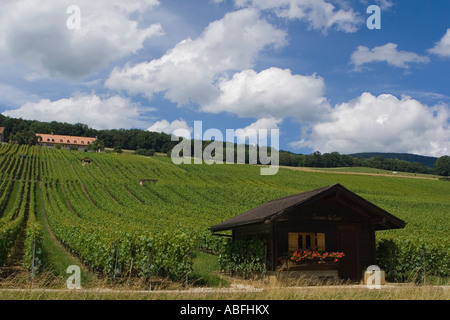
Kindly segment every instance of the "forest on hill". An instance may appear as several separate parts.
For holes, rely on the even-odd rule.
[[[152,155],[156,152],[169,154],[178,141],[171,141],[171,135],[138,129],[116,129],[98,130],[81,123],[73,124],[58,122],[45,122],[12,118],[0,115],[0,126],[5,127],[5,141],[14,141],[20,144],[33,145],[37,143],[35,133],[67,135],[86,137],[96,137],[103,142],[104,147],[113,149],[117,151],[126,150],[133,150],[142,155]],[[279,150],[279,164],[283,166],[329,168],[344,167],[367,167],[393,171],[432,174],[438,173],[434,167],[437,158],[409,154],[387,153],[362,153],[350,155],[345,155],[338,152],[322,153],[316,151],[309,155],[292,153],[288,151]],[[212,142],[203,140],[202,145],[203,149]],[[246,150],[246,163],[248,163],[249,149],[247,145]],[[234,143],[235,156],[237,152],[237,145]],[[229,144],[224,143],[224,148],[229,147]],[[192,152],[195,145],[192,144]]]

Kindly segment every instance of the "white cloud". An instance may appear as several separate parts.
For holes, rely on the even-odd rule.
[[[450,57],[450,28],[449,28],[441,39],[433,48],[428,50],[428,52],[438,55],[442,57]]]
[[[418,55],[416,53],[404,51],[398,51],[397,48],[398,45],[393,43],[388,43],[388,44],[370,49],[364,46],[360,46],[352,53],[351,58],[351,63],[355,65],[355,70],[359,70],[361,66],[368,63],[379,62],[385,62],[393,66],[401,68],[408,68],[410,63],[427,63],[431,60],[427,57]]]
[[[335,106],[331,114],[331,119],[311,126],[309,133],[300,141],[291,144],[296,147],[310,147],[323,152],[330,152],[337,151],[341,153],[368,152],[406,152],[434,156],[441,156],[450,152],[450,130],[449,125],[450,109],[448,105],[441,104],[430,107],[406,96],[399,99],[389,94],[384,94],[377,97],[369,93],[364,93],[359,97],[352,101]]]
[[[272,67],[258,73],[252,70],[247,70],[234,74],[231,80],[225,79],[219,82],[220,96],[215,100],[209,104],[204,106],[201,110],[213,113],[226,112],[234,113],[242,117],[252,117],[256,118],[267,117],[274,117],[281,118],[289,116],[293,116],[300,121],[314,121],[318,116],[322,117],[322,113],[327,111],[329,106],[323,95],[325,86],[323,79],[315,75],[308,76],[296,75],[292,75],[290,70]]]
[[[274,27],[265,20],[260,19],[258,12],[252,9],[246,9],[226,14],[222,19],[210,23],[201,36],[193,40],[188,38],[180,42],[159,59],[140,63],[133,66],[126,65],[123,69],[114,68],[105,84],[109,89],[125,90],[131,94],[143,93],[149,97],[158,92],[165,92],[165,97],[171,101],[181,105],[192,103],[204,104],[214,98],[217,94],[217,89],[214,83],[228,72],[252,67],[259,52],[268,46],[280,47],[286,44],[286,33]]]
[[[346,32],[356,32],[359,26],[363,24],[363,19],[351,9],[346,10],[342,9],[337,10],[333,4],[324,0],[261,0],[235,0],[236,7],[254,7],[263,10],[272,10],[280,17],[290,19],[299,19],[307,22],[310,28],[324,32],[333,29]]]
[[[235,134],[236,140],[230,140],[227,142],[238,143],[243,142],[249,139],[248,143],[255,145],[258,144],[261,146],[265,146],[270,145],[271,130],[279,130],[279,126],[283,120],[272,117],[259,119],[244,128],[239,129],[235,130]]]
[[[132,102],[129,99],[118,96],[114,96],[104,99],[94,94],[82,95],[84,94],[77,94],[72,97],[53,101],[47,99],[43,99],[35,103],[27,103],[16,109],[4,111],[2,115],[13,117],[48,122],[55,121],[71,123],[84,123],[96,129],[125,128],[133,128],[140,127],[145,123],[140,119],[142,109],[140,105]]]
[[[244,128],[243,127],[243,131],[250,130],[254,130],[257,132],[260,130],[267,130],[269,131],[273,129],[279,129],[279,125],[281,124],[282,120],[283,119],[279,119],[272,117],[268,117],[270,118],[263,118],[259,119],[253,123]]]
[[[359,2],[363,5],[367,6],[367,7],[374,4],[379,6],[382,11],[389,11],[395,4],[390,0],[359,0]],[[338,0],[341,1],[346,1],[344,0]]]
[[[14,107],[19,106],[27,102],[32,101],[36,101],[40,99],[37,95],[28,93],[17,87],[6,84],[0,83],[0,104],[10,107]]]
[[[41,1],[27,0],[3,0],[0,15],[0,54],[15,61],[19,61],[38,71],[51,76],[61,76],[73,79],[78,79],[88,75],[96,69],[104,66],[109,62],[135,52],[142,48],[145,40],[162,32],[161,26],[156,24],[140,28],[137,20],[131,19],[131,14],[136,12],[143,13],[159,3],[155,0],[132,0],[128,1],[114,0],[79,0],[75,2],[71,0],[46,0],[44,5]],[[75,4],[80,8],[81,28],[77,30],[68,30],[67,21],[72,15],[67,13],[67,7]]]
[[[376,0],[376,2],[380,7],[381,10],[389,10],[393,5],[394,7],[394,3],[392,1],[388,0]]]
[[[182,137],[189,139],[191,138],[191,134],[187,135],[187,133],[192,133],[193,129],[190,127],[184,119],[175,120],[171,122],[168,121],[164,119],[163,120],[153,123],[147,130],[147,131],[170,134],[175,134]]]
[[[225,15],[222,19],[212,22],[197,39],[184,39],[159,59],[114,69],[105,84],[109,89],[124,90],[131,94],[144,94],[151,98],[154,93],[164,92],[165,98],[181,106],[193,103],[202,111],[211,113],[230,112],[242,117],[262,118],[295,116],[299,121],[313,121],[330,107],[323,95],[325,86],[323,79],[315,75],[307,76],[293,75],[289,69],[269,68],[258,73],[252,69],[258,54],[267,47],[280,47],[286,44],[286,33],[276,28],[261,18],[256,9],[243,9]]]

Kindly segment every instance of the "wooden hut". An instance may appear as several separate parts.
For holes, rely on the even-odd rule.
[[[221,223],[214,225],[210,229],[213,234],[221,235],[221,232],[232,230],[232,239],[251,239],[256,238],[265,239],[267,244],[266,252],[268,270],[274,271],[286,263],[289,252],[299,250],[313,250],[319,252],[342,252],[346,255],[335,265],[299,265],[300,270],[327,270],[335,268],[339,278],[361,281],[364,271],[368,266],[376,264],[376,253],[375,232],[379,230],[395,229],[405,227],[405,222],[338,184],[330,186],[270,201]]]
[[[155,179],[141,179],[139,182],[139,183],[141,186],[145,186],[148,183],[155,183],[159,180]]]
[[[93,160],[89,158],[83,158],[81,161],[81,162],[83,166],[87,164],[89,164],[93,162]]]

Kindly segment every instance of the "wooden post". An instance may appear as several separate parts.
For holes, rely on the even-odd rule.
[[[264,266],[266,272],[267,270],[267,243],[265,243],[264,246]]]
[[[115,265],[114,263],[111,277],[111,283],[113,283],[115,279]],[[112,247],[113,251],[112,255],[113,254],[112,258],[114,259],[114,253],[116,249],[115,246],[115,241],[112,241]]]
[[[35,275],[35,247],[36,243],[35,239],[33,239],[32,252],[32,258],[31,273],[32,271],[31,275],[33,279]]]
[[[117,245],[116,252],[115,262],[114,271],[114,279],[115,281],[117,266],[118,262],[118,258],[119,248]]]
[[[422,253],[423,265],[423,274],[424,272],[423,279],[423,283],[425,284],[426,271],[426,267],[425,254],[424,249],[422,249]]]

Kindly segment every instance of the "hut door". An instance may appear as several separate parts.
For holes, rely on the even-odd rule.
[[[360,281],[362,274],[360,259],[360,231],[358,226],[352,225],[342,225],[337,228],[338,251],[344,252],[345,256],[341,261],[340,264],[339,274],[340,278],[353,280]]]

